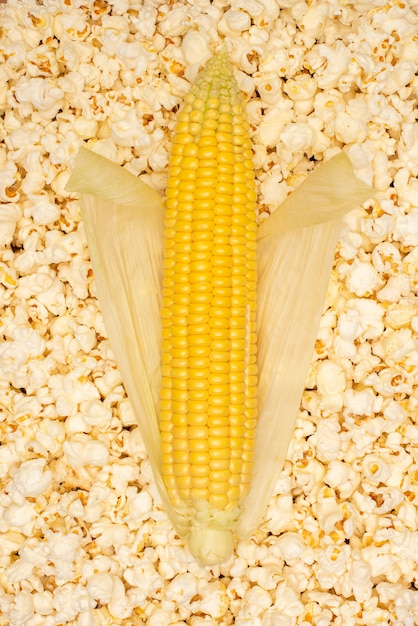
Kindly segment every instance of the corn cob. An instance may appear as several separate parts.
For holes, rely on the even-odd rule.
[[[66,189],[80,193],[84,224],[104,321],[147,451],[161,499],[177,531],[188,539],[190,549],[205,565],[226,560],[233,549],[232,530],[241,538],[248,538],[260,523],[287,452],[318,328],[342,216],[374,194],[372,189],[357,179],[344,151],[314,171],[258,230],[258,322],[259,412],[254,475],[249,489],[256,412],[255,321],[255,198],[250,145],[242,105],[226,53],[219,53],[207,66],[180,114],[170,165],[170,178],[166,201],[165,260],[163,264],[163,214],[161,196],[125,169],[82,147]],[[164,305],[161,318],[161,278],[165,264]],[[161,364],[161,326],[164,334],[164,356]],[[159,370],[163,368],[163,385],[161,390]]]
[[[225,558],[233,549],[232,533],[251,480],[257,409],[256,318],[256,198],[251,145],[243,100],[234,78],[227,53],[222,51],[211,59],[198,77],[177,119],[169,165],[169,176],[165,201],[164,263],[162,318],[162,378],[160,400],[161,464],[162,475],[170,501],[177,515],[189,530],[189,549],[205,563]]]

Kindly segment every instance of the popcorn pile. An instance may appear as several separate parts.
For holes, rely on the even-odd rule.
[[[418,487],[418,127],[415,120],[418,52],[416,0],[343,3],[336,0],[182,0],[164,3],[159,0],[10,0],[0,7],[0,301],[1,308],[0,379],[1,434],[0,555],[0,626],[104,625],[199,626],[214,624],[244,626],[356,626],[377,624],[411,626],[417,623]],[[160,191],[164,189],[173,118],[199,68],[223,39],[228,42],[252,126],[261,216],[274,210],[317,164],[344,148],[360,177],[378,190],[374,199],[345,218],[311,368],[294,437],[264,522],[254,537],[237,545],[237,555],[224,565],[205,569],[194,562],[172,529],[154,487],[146,454],[113,357],[99,310],[78,201],[63,190],[81,143],[129,169]]]

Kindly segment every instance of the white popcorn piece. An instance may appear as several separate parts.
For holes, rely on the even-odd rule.
[[[19,189],[20,187],[20,176],[16,166],[12,161],[8,160],[5,164],[0,173],[0,201],[6,203],[19,201],[20,197]]]
[[[314,136],[311,127],[305,124],[296,122],[295,123],[287,124],[280,136],[281,140],[288,149],[293,152],[307,151],[312,145]]]
[[[53,33],[58,40],[67,39],[77,41],[84,41],[90,32],[90,27],[84,15],[81,11],[77,10],[73,12],[58,13],[53,21],[52,25]]]
[[[33,601],[34,611],[38,614],[42,616],[46,616],[50,615],[53,611],[53,594],[49,591],[40,591],[33,594]]]
[[[0,245],[3,246],[10,244],[13,238],[14,233],[16,226],[16,224],[21,215],[20,209],[17,205],[11,204],[0,204]]]
[[[352,264],[344,268],[341,265],[341,273],[346,275],[346,283],[348,290],[359,297],[368,296],[381,287],[382,283],[377,271],[369,261],[361,261],[356,258]]]
[[[224,15],[225,24],[230,31],[240,33],[240,32],[248,30],[251,24],[251,19],[249,14],[242,10],[229,9]]]
[[[92,525],[92,533],[98,545],[104,548],[111,546],[117,547],[118,546],[122,546],[129,542],[129,530],[126,525],[122,524],[111,523],[106,517],[104,517]]]
[[[261,140],[263,145],[270,146],[274,146],[279,142],[281,134],[287,122],[290,122],[292,118],[292,113],[291,108],[288,104],[280,103],[278,107],[273,107],[266,112],[262,117],[260,113],[255,116],[254,124],[255,122],[257,125],[257,133]]]
[[[99,441],[93,440],[81,433],[72,436],[70,440],[64,442],[63,448],[67,461],[72,467],[77,468],[87,465],[100,467],[106,464],[109,458],[109,452],[106,446]]]
[[[408,163],[409,162],[416,163],[418,159],[418,150],[417,146],[418,142],[418,130],[416,124],[407,122],[402,124],[401,139],[398,148],[398,152],[404,163]]]
[[[275,590],[280,579],[280,575],[277,570],[275,566],[266,566],[264,567],[256,567],[248,569],[248,575],[250,580],[257,583],[261,589],[270,591]],[[246,592],[246,591],[241,594],[243,598]],[[271,602],[271,597],[269,597],[269,602]],[[227,589],[230,591],[230,588]]]
[[[174,602],[186,608],[188,608],[192,599],[198,594],[198,586],[196,578],[190,573],[176,575],[169,584],[166,591],[165,598],[166,600]]]
[[[296,102],[312,101],[317,91],[317,82],[313,77],[305,75],[300,75],[290,79],[284,84],[283,89],[290,99]]]
[[[58,587],[54,591],[53,606],[55,610],[54,618],[59,622],[67,622],[74,619],[80,612],[92,610],[94,606],[94,602],[89,598],[87,590],[80,584],[69,583]]]
[[[30,536],[32,534],[34,521],[36,516],[35,508],[33,504],[26,500],[22,504],[12,503],[5,508],[3,512],[3,520],[10,526],[8,527],[19,529],[21,532]]]
[[[15,489],[21,494],[26,497],[36,497],[47,491],[51,484],[52,478],[52,472],[48,469],[45,468],[46,463],[45,459],[35,459],[24,462],[14,476],[11,489]]]
[[[281,614],[288,618],[293,618],[292,625],[296,622],[296,617],[303,615],[304,607],[303,603],[301,602],[300,595],[285,581],[280,582],[276,590],[275,607]]]
[[[93,399],[86,402],[82,402],[80,405],[80,410],[83,420],[88,426],[96,428],[101,431],[105,431],[109,428],[112,418],[112,412],[110,408],[105,406],[99,399]]]
[[[278,173],[266,177],[261,183],[260,188],[260,192],[263,200],[266,205],[273,208],[279,206],[283,202],[287,195],[288,186],[282,179],[282,175]]]
[[[353,142],[361,143],[367,138],[367,126],[363,118],[357,118],[345,113],[340,113],[335,121],[335,135],[338,140],[345,144],[355,143]]]
[[[367,562],[360,558],[358,558],[352,562],[349,573],[349,579],[352,586],[353,594],[356,601],[362,603],[370,599],[372,592],[371,567]]]
[[[244,600],[244,606],[238,614],[238,619],[248,619],[253,620],[262,615],[272,604],[272,598],[269,592],[258,585],[254,585],[245,593]]]
[[[341,499],[345,499],[349,498],[358,486],[361,480],[361,474],[352,464],[337,460],[333,460],[328,465],[328,469],[324,477],[324,482],[332,488],[338,490]]]
[[[305,545],[300,535],[294,532],[285,532],[277,540],[275,545],[279,548],[280,554],[287,563],[291,563],[297,560],[306,558],[309,563],[311,553],[310,549]]]
[[[362,462],[364,476],[368,481],[377,485],[381,483],[386,483],[391,474],[391,470],[388,464],[383,461],[379,456],[374,454],[369,454],[371,455],[366,455]]]
[[[401,242],[404,246],[414,246],[418,245],[418,209],[414,208],[406,215],[401,215],[396,219],[394,231],[394,239]]]
[[[205,32],[192,30],[189,30],[184,37],[182,41],[182,50],[184,58],[189,65],[197,63],[195,64],[203,65],[210,55],[209,40]]]
[[[306,55],[309,63],[312,69],[321,68],[318,74],[317,82],[319,88],[326,90],[337,87],[340,79],[346,70],[350,59],[350,52],[342,41],[338,41],[332,46],[325,44],[320,44],[314,48],[311,52]],[[321,69],[324,59],[326,62],[326,69]]]
[[[371,389],[366,388],[366,389],[359,391],[348,389],[344,392],[344,404],[346,412],[362,416],[371,416],[378,411],[382,403],[382,399],[376,396]]]
[[[138,34],[142,36],[144,39],[149,40],[152,38],[155,32],[157,20],[157,10],[154,6],[148,5],[143,5],[139,8],[138,17],[133,16],[132,20]]]
[[[266,522],[266,526],[271,533],[278,534],[285,530],[292,521],[293,513],[293,500],[291,495],[280,495],[275,497],[271,500],[265,516]]]
[[[318,550],[318,566],[316,569],[316,576],[321,587],[325,589],[331,589],[337,580],[346,572],[349,554],[349,548],[347,545],[335,546],[330,545],[323,550]]]
[[[22,78],[18,82],[16,88],[16,97],[20,105],[18,109],[26,105],[37,112],[41,119],[50,120],[58,113],[63,104],[63,93],[61,89],[53,84],[48,78],[36,77],[32,77],[27,79]]]
[[[137,605],[146,602],[146,598],[151,594],[155,593],[164,586],[164,582],[161,576],[157,571],[152,563],[147,558],[143,557],[134,561],[131,566],[126,569],[124,573],[124,578],[128,584],[132,586],[127,595],[131,601]]]
[[[124,619],[130,616],[133,608],[128,601],[123,583],[120,578],[109,573],[101,572],[103,573],[93,574],[89,579],[87,585],[87,590],[89,594],[94,600],[98,600],[99,602],[108,606],[109,612],[114,618],[120,619]]]
[[[221,581],[207,582],[199,591],[200,599],[192,602],[190,606],[193,612],[200,612],[210,616],[212,619],[218,619],[224,616],[228,608],[229,601],[224,584]]]
[[[340,425],[337,418],[328,417],[327,419],[322,421],[318,424],[316,432],[312,437],[312,439],[315,443],[319,460],[331,461],[337,459],[339,455],[341,447],[340,430]],[[334,404],[339,404],[341,400],[341,407],[343,403],[343,395],[342,392],[338,397],[338,402],[334,402]]]
[[[319,394],[323,396],[320,402],[319,406],[322,410],[339,411],[342,407],[342,393],[346,387],[346,382],[344,373],[339,365],[331,361],[321,361],[317,369],[316,382]]]
[[[256,81],[256,87],[258,92],[263,99],[263,101],[272,106],[282,102],[282,82],[277,73],[271,72],[267,72],[262,74]]]
[[[74,564],[77,552],[79,548],[81,539],[79,535],[74,533],[63,534],[59,532],[47,531],[46,537],[48,548],[48,559],[53,563],[55,571],[55,575],[60,584],[64,584],[71,581],[74,575]]]
[[[163,36],[174,37],[185,34],[188,29],[188,26],[191,20],[188,7],[185,5],[169,10],[167,6],[165,7],[165,11],[160,11],[160,22],[158,25],[158,30]],[[164,19],[161,19],[164,15]]]
[[[148,617],[147,622],[150,626],[166,626],[172,622],[172,617],[173,611],[171,607],[166,609],[154,608],[150,616]]]
[[[14,604],[10,609],[10,616],[11,622],[17,624],[22,625],[26,622],[27,623],[33,620],[34,616],[34,610],[33,601],[31,596],[29,592],[25,591],[19,591],[16,595]]]

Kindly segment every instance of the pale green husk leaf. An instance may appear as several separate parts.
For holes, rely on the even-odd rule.
[[[248,536],[257,528],[264,514],[275,483],[281,472],[294,428],[302,393],[306,382],[327,290],[342,218],[346,213],[371,196],[372,189],[355,177],[349,160],[345,153],[341,153],[319,167],[290,195],[273,215],[260,226],[258,254],[258,354],[259,376],[259,420],[256,439],[255,470],[251,487],[238,528],[239,535]]]
[[[172,513],[160,473],[160,450],[158,416],[160,373],[160,347],[161,323],[160,319],[163,246],[163,212],[161,196],[126,170],[105,158],[85,148],[80,148],[72,174],[67,184],[67,190],[80,193],[83,221],[93,267],[95,283],[102,314],[111,345],[147,450],[154,475],[165,507]]]

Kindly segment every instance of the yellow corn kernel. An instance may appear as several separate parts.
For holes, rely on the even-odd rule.
[[[162,320],[163,328],[163,373],[160,408],[160,429],[165,435],[162,444],[162,473],[169,498],[176,512],[190,528],[189,548],[202,558],[202,534],[208,544],[203,560],[210,561],[209,552],[231,552],[231,534],[250,484],[256,420],[257,373],[255,364],[256,342],[256,199],[251,147],[243,100],[235,81],[227,54],[221,51],[212,58],[198,78],[179,115],[175,130],[166,197],[165,244]]]

